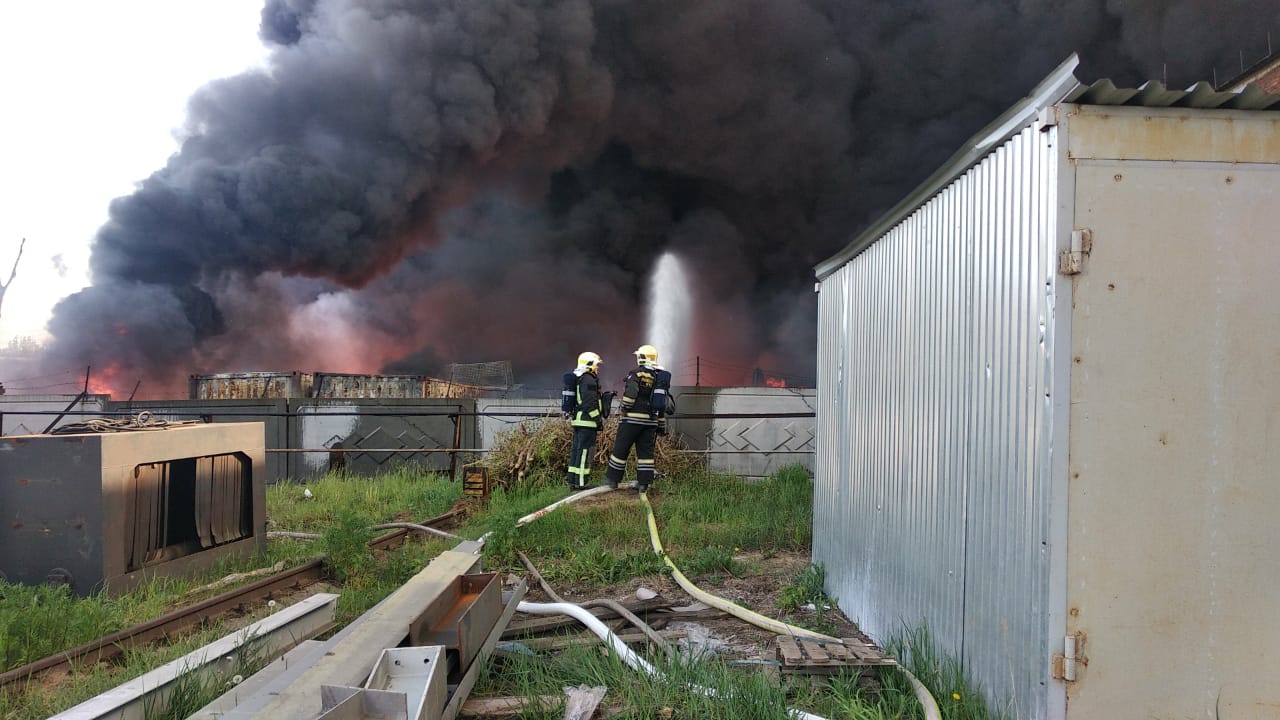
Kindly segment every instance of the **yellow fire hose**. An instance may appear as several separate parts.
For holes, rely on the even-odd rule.
[[[780,634],[797,636],[820,641],[841,642],[838,638],[832,637],[803,628],[787,624],[760,614],[702,590],[692,583],[679,569],[664,551],[659,535],[654,514],[646,493],[641,493],[640,498],[644,506],[650,532],[651,543],[654,550],[671,570],[673,579],[689,594],[704,603],[728,613],[759,627]]]
[[[654,514],[646,493],[640,493],[640,498],[643,503],[650,533],[652,547],[670,569],[677,584],[688,593],[700,601],[763,629],[781,634],[802,637],[820,641],[840,642],[839,639],[779,621],[760,614],[729,601],[701,590],[684,575],[665,552],[661,543]],[[941,720],[940,710],[935,700],[924,685],[904,667],[897,665],[911,683],[913,690],[924,710],[926,720]]]

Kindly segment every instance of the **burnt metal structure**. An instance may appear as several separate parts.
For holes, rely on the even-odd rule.
[[[189,424],[157,430],[57,435],[0,436],[0,571],[11,583],[64,583],[81,596],[103,588],[113,592],[127,590],[148,577],[180,575],[205,569],[230,554],[246,555],[260,550],[265,539],[264,436],[262,423]]]
[[[299,399],[383,399],[474,398],[506,393],[510,386],[481,386],[423,375],[376,375],[356,373],[293,372],[249,372],[190,375],[188,383],[188,392],[190,400]]]

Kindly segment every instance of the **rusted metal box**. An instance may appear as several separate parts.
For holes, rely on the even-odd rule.
[[[192,375],[189,379],[189,398],[194,400],[225,399],[286,399],[310,397],[315,377],[313,373],[294,372],[259,372],[223,373],[208,375]]]
[[[420,375],[377,375],[346,373],[315,373],[315,380],[309,397],[322,398],[369,398],[418,399],[424,397],[424,385],[425,377]]]
[[[447,592],[441,594],[410,627],[410,645],[443,645],[448,652],[451,681],[463,673],[479,651],[483,643],[502,613],[501,582],[496,573],[458,575]]]
[[[33,435],[0,437],[0,571],[8,581],[32,584],[51,582],[67,584],[78,595],[102,589],[125,591],[147,577],[179,575],[202,570],[230,554],[246,555],[260,550],[265,538],[264,435],[262,423],[192,424],[161,430],[68,435]]]

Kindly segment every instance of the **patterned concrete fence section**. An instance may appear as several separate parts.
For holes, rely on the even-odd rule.
[[[475,455],[458,455],[456,462],[448,449],[492,449],[504,431],[517,427],[521,421],[547,418],[559,423],[559,398],[401,399],[268,399],[174,400],[125,403],[94,395],[74,407],[77,413],[131,414],[147,410],[160,420],[206,420],[212,422],[263,422],[267,450],[266,482],[309,479],[339,467],[356,474],[373,475],[407,462],[442,471],[456,470]],[[714,388],[680,387],[672,389],[678,409],[669,426],[691,451],[705,451],[710,469],[747,478],[762,478],[789,464],[801,464],[812,472],[814,440],[813,389],[790,388]],[[40,433],[75,396],[9,397],[0,400],[4,434]],[[62,423],[86,420],[88,415],[76,414],[62,418]]]
[[[754,479],[766,477],[785,465],[801,464],[813,473],[815,424],[814,411],[814,390],[810,388],[697,388],[685,387],[672,390],[677,404],[677,413],[671,421],[671,430],[681,434],[689,448],[707,452],[709,466],[712,470]]]

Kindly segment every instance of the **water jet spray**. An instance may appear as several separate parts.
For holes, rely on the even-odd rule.
[[[659,361],[678,381],[690,357],[689,336],[693,305],[691,288],[682,261],[673,253],[667,250],[658,260],[651,275],[647,292],[648,322],[644,341],[655,346],[659,354]]]

